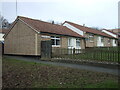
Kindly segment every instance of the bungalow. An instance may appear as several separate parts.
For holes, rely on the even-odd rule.
[[[111,31],[117,34],[118,36],[118,46],[120,46],[120,29],[112,29]]]
[[[116,39],[117,41],[116,37],[114,37],[110,35],[105,33],[106,32],[102,32],[98,30],[96,30],[91,28],[76,24],[71,22],[65,21],[63,24],[63,26],[65,26],[71,30],[72,31],[73,31],[86,38],[85,40],[86,46],[87,47],[102,47],[113,46],[117,46],[117,44]]]
[[[118,39],[118,34],[113,32],[113,31],[105,29],[104,29],[101,31],[107,34],[112,36],[113,37]],[[118,42],[118,40],[113,39],[112,43],[113,41],[113,46],[117,46]],[[116,45],[116,43],[117,43],[117,44]]]
[[[4,38],[3,37],[5,34],[5,32],[6,34],[8,30],[6,29],[0,29],[0,41],[3,42],[4,42]]]
[[[120,34],[120,29],[112,29],[111,31],[115,33]]]
[[[18,16],[17,18],[12,25],[9,31],[4,37],[5,41],[4,42],[4,52],[5,54],[22,55],[32,55],[37,56],[41,55],[41,42],[44,41],[51,40],[52,42],[52,48],[70,48],[83,49],[85,48],[84,41],[85,38],[82,36],[73,31],[66,27],[61,25],[52,24],[47,22],[42,21],[29,18],[25,17]]]

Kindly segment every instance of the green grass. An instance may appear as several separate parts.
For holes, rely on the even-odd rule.
[[[104,87],[107,88],[117,88],[118,84],[116,82],[118,81],[118,77],[117,76],[105,73],[94,72],[85,70],[82,70],[70,68],[57,66],[44,64],[31,62],[17,60],[15,59],[11,59],[4,57],[3,58],[3,88],[87,88],[91,87],[100,88]]]
[[[113,80],[108,80],[106,81],[105,81],[101,83],[93,84],[85,86],[85,88],[120,88],[118,86],[118,82],[112,81]]]

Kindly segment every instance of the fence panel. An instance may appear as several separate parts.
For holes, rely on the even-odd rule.
[[[107,61],[118,62],[120,56],[119,53],[120,53],[119,51],[120,47],[103,47],[105,48],[101,47],[98,47],[94,48],[80,49],[72,49],[58,48],[53,48],[52,51],[52,58],[62,58],[67,59],[71,59],[75,60],[73,59],[82,60],[92,60]]]

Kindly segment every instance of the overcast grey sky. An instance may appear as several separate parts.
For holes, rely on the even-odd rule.
[[[51,0],[53,1],[49,0],[50,1],[46,0],[47,1],[42,0],[38,2],[35,2],[37,0],[26,0],[29,2],[19,2],[19,0],[18,0],[17,7],[17,15],[22,16],[38,19],[45,21],[52,20],[54,20],[60,22],[69,21],[82,25],[84,24],[89,27],[96,27],[110,29],[119,27],[118,26],[118,1],[120,0]],[[16,4],[15,0],[13,0],[13,2],[5,2],[7,1],[2,2],[2,6],[1,5],[0,3],[0,8],[2,7],[2,9],[0,9],[1,10],[2,14],[9,22],[13,22],[15,20],[16,16]],[[35,1],[34,2],[30,2],[33,1]]]

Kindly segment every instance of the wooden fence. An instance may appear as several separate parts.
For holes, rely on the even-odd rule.
[[[59,58],[70,59],[85,60],[93,60],[106,61],[119,62],[120,54],[119,56],[120,52],[120,47],[98,47],[100,48],[96,47],[94,48],[80,49],[72,49],[58,48],[53,48],[52,51],[52,58]]]

